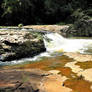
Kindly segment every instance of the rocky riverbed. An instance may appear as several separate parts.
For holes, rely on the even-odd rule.
[[[0,85],[1,90],[5,90],[5,92],[7,92],[7,90],[11,90],[11,92],[27,92],[29,90],[29,92],[78,92],[92,92],[92,59],[92,55],[84,55],[77,53],[64,53],[64,55],[63,56],[59,56],[50,58],[46,58],[40,61],[36,62],[32,62],[32,63],[16,65],[8,66],[1,67],[0,72],[0,79],[1,87]],[[16,88],[18,82],[18,84],[20,84],[17,89],[12,91],[12,89]],[[30,83],[31,87],[28,86]],[[29,89],[30,87],[32,89]],[[85,59],[86,58],[88,59]],[[9,77],[6,77],[7,76]],[[34,91],[31,91],[32,90]]]
[[[62,53],[64,54],[59,56],[53,57],[44,58],[40,61],[34,62],[29,62],[25,64],[20,64],[8,66],[0,66],[0,92],[92,92],[92,56],[90,53],[89,55],[85,54],[81,54],[77,52],[68,52],[66,53]],[[0,31],[0,58],[2,61],[18,59],[27,57],[31,57],[36,55],[42,52],[46,51],[43,41],[42,35],[39,33],[35,32],[23,31],[24,30],[18,31],[6,31],[2,30],[4,31]],[[50,32],[60,32],[61,29],[65,27],[61,27],[59,30],[58,27],[58,26],[54,26],[54,29],[53,28],[53,26],[48,26],[46,30],[48,29],[48,31],[49,31],[48,27],[52,29]],[[43,29],[39,28],[40,27],[38,26],[34,26],[32,27],[37,27],[32,29],[33,30],[37,28],[39,29],[36,30],[45,30],[45,25]],[[55,29],[56,27],[58,28],[56,29]]]
[[[6,31],[2,30],[4,31],[0,31],[0,61],[8,61],[12,60],[17,59],[28,57],[32,57],[42,52],[46,51],[43,41],[42,35],[39,33],[32,32],[26,31],[17,31],[19,30],[15,31],[17,30],[13,31],[15,30],[8,31],[10,30]]]
[[[45,72],[47,71],[43,71],[39,69],[29,69],[21,70],[15,69],[17,70],[12,69],[14,70],[3,70],[1,71],[0,69],[0,92],[72,92],[72,89],[69,88],[64,86],[63,83],[67,78],[66,77],[59,74],[61,72],[57,70],[56,70]]]

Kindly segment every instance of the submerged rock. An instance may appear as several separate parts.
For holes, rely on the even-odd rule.
[[[25,31],[0,31],[0,61],[9,61],[22,58],[28,57],[32,57],[42,52],[46,51],[43,41],[42,35],[40,33]]]

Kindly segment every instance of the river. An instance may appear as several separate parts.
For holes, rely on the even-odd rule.
[[[65,86],[66,86],[74,90],[73,92],[92,92],[91,88],[92,82],[92,61],[91,63],[92,57],[92,39],[85,39],[65,38],[60,35],[57,33],[49,33],[44,35],[44,42],[46,50],[46,52],[42,53],[41,54],[36,56],[32,58],[24,58],[20,60],[16,60],[9,62],[0,62],[0,66],[4,66],[0,68],[4,69],[2,68],[7,69],[35,69],[33,68],[45,70],[47,71],[52,70],[57,70],[61,71],[61,75],[66,76],[68,78],[65,82]],[[71,56],[69,57],[63,53],[69,53],[67,54]],[[88,60],[89,56],[91,58]],[[89,73],[89,75],[86,74]],[[73,54],[68,54],[71,53]],[[74,59],[73,57],[74,55]]]

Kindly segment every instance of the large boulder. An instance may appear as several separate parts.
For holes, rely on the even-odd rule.
[[[28,57],[32,57],[42,52],[46,51],[43,40],[42,35],[40,33],[25,31],[0,31],[0,60],[3,61],[11,61],[11,60],[23,58]]]

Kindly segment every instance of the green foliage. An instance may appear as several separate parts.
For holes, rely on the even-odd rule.
[[[17,0],[13,1],[15,0],[3,0],[2,7],[4,9],[4,13],[3,13],[2,17],[8,14],[8,13],[11,14],[15,9],[16,11],[16,7],[15,7],[19,1]]]
[[[60,22],[55,24],[59,25],[66,25],[66,23],[64,22]]]
[[[85,13],[90,16],[92,17],[92,8],[90,9],[85,10]]]
[[[23,24],[18,24],[18,27],[21,28],[23,27]]]
[[[75,11],[72,15],[73,21],[74,19],[74,24],[70,26],[68,30],[67,31],[67,36],[73,36],[84,37],[88,37],[92,36],[92,22],[91,17],[90,17],[83,12],[83,11],[79,9]]]
[[[88,17],[84,12],[84,11],[79,8],[78,10],[77,8],[77,10],[73,12],[71,16],[74,20],[75,21],[82,19],[89,19],[89,15]]]
[[[20,10],[22,11],[23,8],[27,9],[28,7],[29,5],[30,7],[30,1],[28,0],[3,0],[2,7],[4,10],[3,16],[7,15],[8,14],[12,14],[10,13],[16,12]]]
[[[18,25],[19,23],[23,23],[24,25],[33,24],[54,24],[58,23],[62,21],[63,22],[71,22],[73,23],[75,19],[76,19],[80,16],[81,17],[85,15],[83,14],[89,14],[87,15],[92,16],[91,10],[92,8],[92,4],[87,0],[83,1],[85,0],[0,0],[0,21],[2,21],[1,24],[8,25]]]

